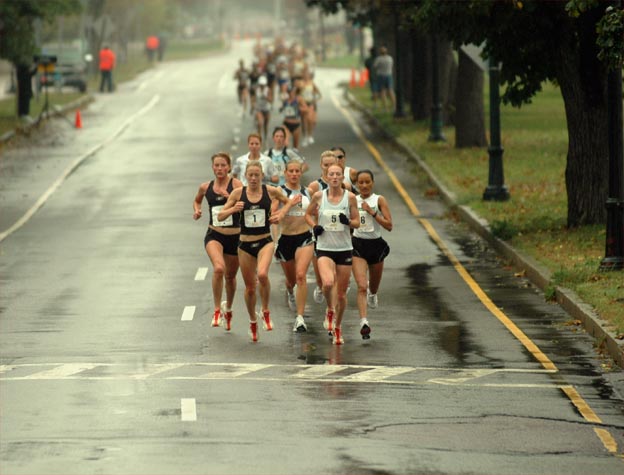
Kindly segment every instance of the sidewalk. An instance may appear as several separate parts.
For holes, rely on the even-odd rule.
[[[409,147],[384,130],[384,134],[398,146],[410,159],[414,161],[427,176],[430,181],[439,191],[440,196],[447,206],[455,211],[470,227],[493,247],[497,253],[512,263],[519,271],[523,271],[528,279],[538,288],[543,291],[551,285],[551,272],[530,257],[525,255],[492,234],[488,222],[479,216],[469,207],[462,205],[458,205],[454,193],[447,189],[420,157]],[[624,368],[624,341],[616,339],[615,334],[608,329],[605,322],[585,303],[572,290],[562,287],[556,286],[555,290],[557,303],[574,319],[582,321],[585,331],[595,338],[597,348],[604,349],[620,368]],[[345,95],[352,106],[363,112],[376,127],[383,130],[376,118],[345,89]]]

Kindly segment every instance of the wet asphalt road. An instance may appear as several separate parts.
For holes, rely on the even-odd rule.
[[[75,169],[32,218],[0,243],[0,474],[15,474],[358,473],[623,474],[624,404],[618,389],[621,373],[602,373],[607,362],[594,353],[591,339],[568,323],[569,317],[501,263],[480,240],[450,218],[438,200],[428,198],[411,164],[354,113],[350,112],[412,197],[419,211],[487,295],[553,365],[544,365],[477,297],[421,223],[411,212],[337,107],[344,102],[335,83],[349,79],[343,71],[319,70],[318,81],[323,93],[316,144],[303,150],[313,166],[306,179],[315,179],[319,154],[336,143],[348,149],[348,164],[376,172],[376,190],[389,200],[396,228],[385,236],[391,247],[380,292],[380,307],[368,313],[373,331],[371,341],[359,339],[354,290],[344,319],[345,346],[333,347],[320,323],[325,308],[308,299],[308,334],[293,334],[279,266],[272,267],[272,311],[277,329],[262,333],[257,344],[249,342],[240,275],[232,332],[210,327],[210,265],[202,245],[207,220],[193,221],[191,204],[200,182],[211,179],[209,156],[219,149],[242,155],[253,121],[238,114],[231,75],[240,56],[249,57],[250,45],[236,45],[230,54],[194,61],[162,64],[111,95],[100,95],[82,115],[84,129],[76,132],[64,120],[51,123],[33,145],[3,151],[0,232],[9,228],[72,162],[102,144]]]

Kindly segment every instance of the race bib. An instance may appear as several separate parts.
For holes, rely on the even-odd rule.
[[[302,203],[298,203],[290,208],[287,214],[287,216],[303,216],[305,215],[305,211],[303,209]]]
[[[294,107],[292,106],[286,106],[284,109],[284,115],[287,116],[296,116],[296,111]]]
[[[221,221],[218,220],[217,217],[219,213],[223,208],[225,206],[222,205],[218,206],[211,206],[212,220],[213,226],[217,227],[232,226],[233,224],[233,219],[232,215],[228,216],[225,220]]]
[[[344,226],[339,220],[339,212],[332,210],[324,210],[323,212],[324,222],[323,226],[327,232],[328,231],[335,232],[344,230]]]
[[[244,211],[244,223],[247,228],[264,227],[265,225],[265,210],[260,208],[261,209],[252,209],[254,210],[249,209]]]
[[[364,232],[373,232],[374,230],[373,223],[374,217],[363,209],[359,209],[360,219],[360,224],[359,231]]]

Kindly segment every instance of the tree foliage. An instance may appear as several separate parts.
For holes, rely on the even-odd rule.
[[[0,57],[8,60],[15,64],[30,64],[36,51],[34,28],[34,20],[40,20],[47,22],[51,21],[59,15],[67,15],[79,12],[82,8],[79,0],[21,0],[17,1],[0,1]]]

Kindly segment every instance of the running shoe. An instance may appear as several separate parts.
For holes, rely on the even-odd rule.
[[[324,300],[324,296],[321,288],[317,286],[314,291],[313,293],[314,301],[318,304],[324,303],[323,302]]]
[[[333,329],[334,311],[330,309],[329,308],[326,312],[325,319],[323,325],[326,330],[331,334],[331,333]]]
[[[291,311],[295,312],[297,311],[296,300],[294,292],[294,289],[291,293],[287,291],[287,295],[288,305]]]
[[[212,319],[212,327],[216,327],[220,326],[221,320],[221,313],[219,309],[217,309],[216,311],[215,309]]]
[[[377,294],[372,294],[367,288],[367,304],[369,308],[373,309],[377,308],[378,304],[378,299]]]
[[[308,144],[314,144],[315,142],[315,140],[313,136],[309,136],[308,139]]]
[[[305,323],[303,316],[299,315],[298,315],[295,320],[294,326],[293,328],[293,332],[300,333],[306,332],[307,330],[307,326]]]
[[[341,328],[335,328],[333,331],[333,339],[332,343],[335,345],[340,345],[344,344],[344,340],[342,336]]]
[[[258,334],[257,321],[255,322],[250,322],[250,327],[249,334],[253,342],[257,342],[258,340]]]
[[[269,309],[265,311],[263,311],[262,316],[262,320],[264,329],[267,331],[271,331],[273,328],[272,321],[271,321]]]
[[[360,333],[362,337],[362,339],[366,340],[370,339],[371,328],[370,327],[367,319],[362,319],[361,322],[361,326]]]
[[[227,332],[231,330],[232,311],[228,311],[226,310],[227,306],[227,301],[222,301],[221,304],[221,313],[223,317],[221,320],[221,322]]]

